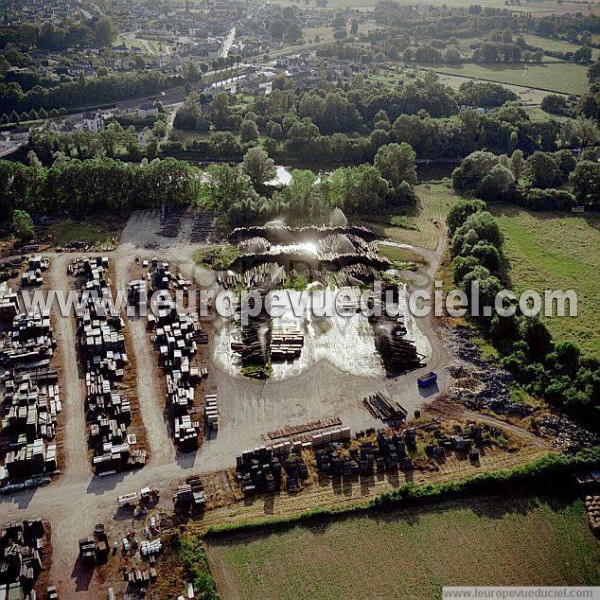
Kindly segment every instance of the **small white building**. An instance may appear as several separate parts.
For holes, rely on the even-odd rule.
[[[93,113],[89,112],[83,114],[83,127],[84,129],[93,133],[97,133],[103,131],[105,127],[104,121],[101,113],[99,112]]]
[[[137,139],[140,146],[145,147],[150,143],[154,137],[153,131],[147,127],[137,133]]]

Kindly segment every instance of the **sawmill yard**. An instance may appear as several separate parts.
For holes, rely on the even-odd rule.
[[[206,510],[193,521],[190,530],[202,533],[210,528],[290,518],[314,509],[341,510],[364,505],[379,495],[407,484],[440,484],[467,479],[480,472],[507,471],[545,456],[553,449],[549,442],[527,431],[527,424],[508,424],[494,416],[465,413],[463,408],[444,399],[451,380],[444,367],[458,359],[456,344],[440,324],[423,319],[419,324],[432,346],[427,368],[394,378],[361,376],[340,370],[333,361],[321,360],[296,375],[260,382],[223,369],[207,347],[201,346],[198,365],[208,365],[208,377],[195,393],[194,407],[201,406],[203,395],[217,393],[219,429],[213,432],[206,421],[197,450],[182,453],[173,441],[173,428],[165,401],[166,385],[142,319],[124,318],[125,350],[129,356],[122,388],[131,402],[132,415],[128,432],[137,434],[134,448],[147,452],[144,468],[97,478],[87,446],[81,370],[73,368],[76,328],[73,318],[54,314],[61,388],[67,390],[59,435],[59,461],[62,473],[47,487],[3,496],[2,512],[9,520],[37,514],[52,521],[53,539],[60,539],[60,549],[54,552],[48,578],[70,597],[104,597],[107,588],[122,589],[117,570],[134,566],[120,554],[90,571],[78,558],[77,543],[98,521],[105,524],[111,541],[135,531],[141,537],[151,515],[166,541],[182,516],[171,517],[178,486],[193,474],[201,474],[206,494]],[[552,508],[543,500],[479,500],[462,504],[380,517],[358,517],[285,532],[220,538],[208,544],[208,555],[223,597],[287,597],[298,585],[308,597],[340,597],[373,569],[385,569],[414,547],[431,548],[431,553],[411,555],[426,565],[420,569],[402,569],[393,577],[378,581],[367,594],[380,596],[400,584],[424,599],[447,574],[457,574],[456,582],[477,582],[484,564],[465,553],[465,570],[434,557],[449,555],[439,544],[450,543],[455,530],[462,529],[458,548],[485,544],[486,561],[495,563],[495,581],[503,581],[523,558],[513,553],[500,553],[504,532],[519,530],[525,538],[534,530],[541,548],[551,546],[559,530],[578,543],[563,551],[573,553],[572,567],[556,575],[556,582],[594,582],[598,575],[577,550],[594,542],[586,538],[579,504]],[[311,451],[303,449],[300,456],[309,469],[296,491],[243,493],[234,476],[236,457],[250,448],[295,437],[268,439],[284,426],[297,428],[275,434],[284,436],[336,422],[366,436],[350,443],[358,452],[384,423],[363,405],[362,399],[377,391],[409,412],[424,410],[424,416],[413,422],[418,436],[410,453],[411,471],[383,470],[377,474],[338,478],[322,471]],[[77,252],[54,254],[51,248],[48,283],[58,289],[79,289],[86,277],[98,277],[94,265],[108,265],[108,280],[113,290],[126,290],[130,281],[144,276],[155,255],[200,287],[213,285],[217,276],[203,264],[191,259],[204,246],[192,242],[196,214],[177,214],[171,226],[155,211],[133,213],[115,250],[102,254]],[[444,219],[455,198],[447,183],[419,185],[420,207],[415,214],[400,215],[389,224],[373,222],[372,227],[391,244],[389,257],[394,265],[414,261],[414,267],[404,273],[410,286],[429,285],[444,250]],[[427,446],[439,438],[477,425],[478,430],[492,426],[474,461],[449,450],[441,463],[432,461]],[[161,501],[142,520],[116,508],[116,497],[148,485],[160,488]],[[432,395],[421,396],[414,385],[417,373],[434,368],[440,375]],[[564,556],[557,550],[542,566],[524,569],[522,583],[545,577]],[[333,546],[344,548],[346,536],[354,536],[354,544],[370,550],[348,560],[333,552]],[[300,558],[317,538],[324,543],[308,562]],[[172,581],[167,558],[164,566],[157,565],[158,581]],[[500,213],[503,226],[515,221],[509,210]],[[85,268],[84,256],[101,257]],[[435,547],[429,537],[445,532]],[[391,539],[403,540],[389,551]],[[586,220],[574,218],[573,222],[585,227]],[[512,241],[514,234],[507,225],[506,236]],[[273,560],[276,555],[287,557],[284,563]],[[75,498],[81,510],[71,510]],[[70,265],[81,271],[75,278]],[[201,325],[209,333],[211,323]],[[279,563],[277,576],[271,571]]]
[[[548,498],[483,498],[409,508],[393,513],[346,517],[280,531],[261,532],[260,523],[292,519],[314,510],[341,511],[366,506],[378,496],[406,486],[440,485],[468,480],[479,473],[509,471],[547,456],[554,448],[551,437],[532,433],[529,420],[469,409],[449,398],[457,384],[450,366],[466,365],[464,341],[432,316],[415,320],[429,346],[426,364],[390,378],[385,371],[394,365],[382,360],[377,372],[360,374],[360,368],[343,368],[343,345],[359,346],[339,332],[336,343],[318,353],[313,346],[326,332],[307,333],[299,358],[276,365],[270,378],[253,379],[254,371],[241,368],[251,337],[241,344],[242,362],[226,368],[217,343],[219,320],[200,320],[195,331],[196,349],[190,349],[191,395],[178,383],[187,406],[173,409],[173,361],[161,348],[164,326],[123,314],[108,319],[99,329],[117,346],[102,358],[105,369],[117,369],[110,393],[120,395],[115,406],[101,406],[91,381],[103,371],[93,371],[83,349],[99,342],[85,319],[51,314],[57,350],[53,358],[63,399],[57,434],[59,471],[49,485],[1,495],[0,509],[5,521],[39,517],[51,523],[53,540],[61,540],[40,582],[57,585],[63,598],[105,598],[109,587],[117,593],[147,587],[150,597],[176,597],[187,585],[181,578],[194,578],[170,543],[179,527],[201,535],[215,528],[257,524],[257,531],[207,537],[207,555],[222,598],[295,597],[344,597],[361,588],[366,596],[392,595],[400,585],[413,598],[433,598],[442,583],[515,582],[514,571],[520,571],[518,583],[598,584],[597,543],[587,528],[581,504],[573,500],[552,503]],[[205,263],[215,248],[205,236],[206,217],[195,211],[136,211],[119,232],[113,223],[94,229],[90,221],[53,224],[54,243],[42,250],[50,260],[43,289],[76,290],[97,286],[131,294],[144,281],[151,291],[161,280],[193,290],[232,283]],[[456,198],[447,182],[418,185],[419,206],[415,212],[369,223],[385,255],[411,289],[430,285],[446,250],[445,218]],[[164,557],[152,561],[122,549],[90,567],[82,559],[77,543],[93,533],[94,523],[105,525],[109,543],[149,539],[168,547]],[[517,288],[527,268],[527,233],[548,223],[533,213],[499,210]],[[140,513],[118,507],[117,498],[148,486],[158,489],[161,500]],[[185,486],[200,488],[204,510],[180,509]],[[580,234],[591,222],[579,216],[563,219],[559,236]],[[530,540],[544,561],[530,560],[516,550],[518,539]],[[425,391],[416,387],[417,376],[436,370],[438,382]],[[258,457],[269,462],[266,479],[254,478],[252,466]],[[105,244],[109,232],[112,250],[74,244],[83,230],[88,244]],[[98,443],[98,428],[103,428],[109,421],[112,446]],[[57,240],[72,251],[55,252]],[[216,413],[206,410],[213,396]],[[182,319],[175,328],[188,331]],[[388,576],[372,577],[384,568]]]
[[[493,588],[482,595],[515,596],[514,587],[600,586],[600,0],[276,0],[272,2],[189,0],[0,1],[0,600],[143,600],[364,599],[437,600],[455,585]]]

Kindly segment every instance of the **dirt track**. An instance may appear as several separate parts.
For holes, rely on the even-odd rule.
[[[153,349],[143,321],[136,317],[128,318],[123,314],[130,332],[137,365],[137,393],[148,442],[150,446],[150,465],[165,465],[171,463],[175,460],[175,449],[168,431],[162,408],[164,401],[160,396],[160,386],[158,382],[157,367]],[[119,292],[126,294],[129,283],[132,279],[131,272],[132,259],[128,252],[116,251],[112,257],[115,262],[114,269],[116,276],[115,286]]]
[[[61,376],[60,383],[62,393],[64,417],[66,424],[62,451],[66,462],[66,471],[63,477],[75,481],[91,476],[91,469],[87,454],[87,440],[84,405],[85,393],[84,383],[80,377],[76,346],[76,335],[74,319],[70,316],[62,316],[55,310],[55,335],[57,344],[61,351],[63,360],[60,371]],[[69,287],[69,279],[66,275],[66,268],[71,259],[65,255],[56,255],[52,260],[49,277],[51,289],[68,291]]]

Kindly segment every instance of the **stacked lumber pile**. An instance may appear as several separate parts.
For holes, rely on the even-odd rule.
[[[404,421],[407,416],[407,411],[398,402],[394,401],[388,396],[382,392],[377,392],[363,399],[363,403],[372,415],[385,421]]]

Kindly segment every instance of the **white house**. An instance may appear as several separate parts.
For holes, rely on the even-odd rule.
[[[139,144],[143,147],[147,146],[149,142],[153,139],[154,136],[152,130],[147,127],[141,131],[137,133],[137,139]]]
[[[89,112],[83,114],[83,125],[84,129],[93,133],[97,133],[105,129],[104,121],[101,113],[99,112],[94,113]]]

